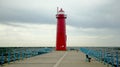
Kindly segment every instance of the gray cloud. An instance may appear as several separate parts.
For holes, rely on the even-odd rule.
[[[71,25],[78,26],[79,27],[90,28],[88,27],[99,28],[119,28],[120,26],[120,22],[119,24],[120,20],[119,18],[120,16],[120,12],[119,14],[120,10],[120,4],[119,6],[120,1],[115,1],[110,0],[106,2],[108,2],[109,3],[102,4],[98,6],[93,6],[93,8],[83,8],[75,6],[79,9],[75,10],[76,14],[75,14],[74,18],[70,18],[70,20],[73,19],[71,23]]]
[[[6,8],[0,10],[0,19],[1,23],[13,22],[17,22],[30,23],[39,23],[43,24],[45,22],[48,24],[53,24],[54,23],[53,20],[49,17],[43,12],[42,13],[38,13],[34,11],[23,10],[11,9],[4,9]],[[52,21],[53,23],[51,23]]]
[[[70,0],[66,1],[62,1],[63,2],[59,3],[60,6],[60,3],[65,10],[68,16],[67,20],[67,24],[75,27],[92,28],[119,28],[120,26],[120,18],[119,20],[120,14],[120,5],[120,1],[114,0],[90,0],[92,1],[86,0],[82,1],[74,0],[69,1]],[[56,24],[56,20],[55,18],[57,3],[60,2],[60,1],[46,2],[47,0],[44,1],[40,0],[31,1],[33,0],[24,1],[20,0],[21,1],[11,0],[12,1],[6,0],[7,1],[1,0],[0,4],[0,23],[5,23],[9,24],[10,22],[17,23],[15,22],[24,23],[42,24]],[[72,5],[72,3],[74,3],[77,5]]]
[[[119,43],[120,36],[119,38],[120,30],[119,32],[120,26],[120,18],[119,20],[120,14],[120,1],[118,0],[51,0],[26,0],[0,0],[0,26],[1,26],[0,30],[1,38],[0,40],[3,45],[5,44],[7,45],[11,43],[13,45],[15,45],[22,42],[23,44],[27,45],[27,43],[33,45],[33,41],[34,43],[34,45],[38,43],[42,44],[50,44],[54,45],[55,41],[51,41],[51,37],[52,38],[55,37],[54,35],[56,20],[55,13],[56,15],[56,10],[57,6],[60,7],[62,7],[67,15],[67,17],[66,21],[68,26],[67,27],[67,35],[68,39],[67,44],[68,42],[71,46],[80,45],[98,45],[102,46],[106,45],[110,46],[111,45],[118,45],[120,42]],[[51,33],[50,36],[49,38],[48,33]],[[53,26],[48,24],[54,24]],[[52,27],[51,28],[51,29],[48,28]],[[50,40],[51,42],[49,43]]]

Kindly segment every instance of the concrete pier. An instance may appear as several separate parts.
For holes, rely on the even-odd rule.
[[[18,61],[12,62],[9,64],[5,64],[1,67],[107,67],[107,65],[104,65],[104,64],[94,60],[95,59],[91,59],[91,62],[86,62],[86,60],[85,56],[82,52],[78,51],[53,51],[53,52],[37,56],[33,57]]]

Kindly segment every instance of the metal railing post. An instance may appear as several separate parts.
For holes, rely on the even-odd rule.
[[[1,65],[4,64],[4,53],[2,51],[1,60]]]
[[[11,60],[10,56],[11,58],[10,54],[11,56],[10,51],[8,51],[8,64],[9,64]]]
[[[119,61],[118,58],[119,60],[118,56],[118,52],[116,52],[116,61],[117,65],[115,66],[119,67]]]

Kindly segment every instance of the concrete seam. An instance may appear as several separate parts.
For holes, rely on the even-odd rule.
[[[53,67],[57,67],[63,59],[67,54],[67,51],[57,62]]]

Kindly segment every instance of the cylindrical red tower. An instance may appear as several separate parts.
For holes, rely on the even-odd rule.
[[[62,11],[62,7],[57,13],[56,17],[57,19],[57,29],[56,42],[56,50],[59,51],[66,51],[66,42],[67,38],[66,33],[66,22],[65,24],[66,14],[65,16],[63,9]]]

